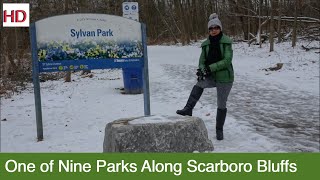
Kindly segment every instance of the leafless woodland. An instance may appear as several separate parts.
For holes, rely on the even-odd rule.
[[[148,44],[177,43],[184,45],[203,39],[207,36],[207,23],[209,15],[214,12],[218,14],[223,26],[223,32],[232,37],[234,41],[244,41],[251,45],[262,45],[262,43],[270,43],[270,52],[275,48],[274,44],[284,41],[288,41],[292,42],[292,47],[296,47],[296,42],[300,39],[306,39],[309,41],[319,41],[320,13],[320,0],[136,0],[139,4],[139,11],[140,21],[147,25]],[[31,82],[31,61],[29,32],[28,28],[0,28],[1,45],[0,50],[1,63],[0,94],[8,92],[15,92],[27,82]],[[19,3],[26,2],[30,3],[31,23],[47,17],[58,15],[74,13],[99,13],[117,15],[122,16],[122,1],[118,0],[8,0],[1,0],[0,3],[17,2]],[[307,49],[320,47],[304,47]],[[53,77],[57,77],[56,73]]]

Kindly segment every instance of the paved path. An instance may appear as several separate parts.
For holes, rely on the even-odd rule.
[[[258,79],[247,79],[247,77],[237,75],[231,92],[228,103],[229,114],[239,121],[239,123],[248,124],[260,134],[277,141],[283,145],[283,149],[289,152],[315,152],[319,151],[319,138],[320,134],[319,125],[319,95],[311,94],[309,92],[295,91],[287,88],[279,84],[272,84],[264,82]],[[177,65],[172,65],[166,64],[161,66],[165,74],[168,75],[168,81],[167,88],[174,88],[178,91],[187,91],[191,89],[195,82],[193,78],[195,78],[194,72],[197,68],[193,66]],[[210,90],[207,93],[206,90],[200,100],[203,106],[207,105],[216,107],[216,91]],[[168,99],[172,96],[168,94]],[[185,77],[190,77],[189,79]]]

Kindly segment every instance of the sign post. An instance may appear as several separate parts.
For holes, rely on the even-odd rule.
[[[144,61],[143,76],[144,80],[143,82],[144,100],[144,110],[145,116],[149,116],[151,115],[150,108],[150,96],[149,83],[149,79],[148,62],[147,47],[147,43],[146,26],[145,24],[141,24],[142,26],[142,34],[143,34],[142,38],[144,43],[143,42],[144,56]]]
[[[38,141],[42,141],[43,139],[43,131],[42,114],[41,101],[40,84],[39,75],[38,58],[36,53],[32,53],[37,51],[36,31],[35,24],[32,24],[30,28],[31,28],[30,32],[31,38],[32,58],[32,77],[34,86],[35,106],[36,116],[37,136]]]
[[[39,73],[46,72],[57,72],[75,70],[86,70],[116,68],[143,68],[144,86],[144,108],[145,116],[150,116],[150,99],[148,65],[146,38],[146,29],[145,25],[136,21],[117,16],[101,14],[70,14],[50,17],[31,24],[30,32],[31,38],[33,66],[33,79],[36,111],[37,135],[39,141],[43,140],[43,131],[40,88],[39,77]],[[130,28],[130,33],[127,32]]]

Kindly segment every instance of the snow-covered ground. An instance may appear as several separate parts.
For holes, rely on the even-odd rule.
[[[301,44],[292,49],[289,43],[276,44],[274,52],[269,53],[267,44],[262,49],[255,46],[248,47],[245,43],[234,44],[234,57],[233,61],[236,77],[228,102],[228,113],[225,126],[225,140],[219,142],[215,138],[215,128],[216,94],[215,89],[206,89],[203,95],[194,110],[194,115],[203,119],[209,132],[209,137],[213,142],[216,152],[297,152],[304,151],[319,152],[319,55],[313,51],[306,52],[300,48]],[[36,142],[36,132],[34,98],[32,84],[25,91],[8,99],[1,98],[1,120],[6,119],[6,121],[1,121],[1,152],[102,152],[105,124],[119,118],[136,117],[144,114],[143,103],[143,95],[124,95],[120,93],[119,88],[123,87],[122,70],[95,70],[93,78],[81,78],[79,73],[74,73],[72,77],[74,81],[70,83],[65,83],[61,80],[41,83],[42,106],[44,129],[44,141]],[[195,73],[200,52],[199,43],[189,46],[148,46],[151,101],[151,114],[156,115],[176,116],[175,111],[183,107],[196,80]],[[284,63],[283,68],[278,71],[266,71],[262,69],[274,67],[278,63]]]

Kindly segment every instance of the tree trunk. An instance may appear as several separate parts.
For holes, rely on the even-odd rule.
[[[270,52],[274,51],[274,23],[273,10],[274,4],[273,0],[270,0],[270,14],[271,18],[270,23],[270,35],[269,39],[270,45]]]
[[[6,78],[7,78],[7,77],[9,73],[10,64],[8,55],[9,51],[8,53],[7,38],[7,34],[6,36],[3,30],[2,33],[3,38],[1,43],[3,44],[2,48],[3,52],[4,68],[3,77]]]
[[[14,61],[14,60],[16,56],[15,53],[16,55],[16,45],[17,45],[15,41],[15,32],[14,34],[13,29],[10,29],[6,32],[8,32],[8,37],[7,41],[8,39],[7,45],[8,59],[10,63],[10,65],[9,69],[11,68],[13,73],[14,72],[17,70],[17,66]]]
[[[297,8],[298,0],[295,0],[294,15],[294,24],[293,28],[292,41],[292,47],[295,47],[296,46],[297,36]]]
[[[278,23],[277,27],[278,35],[278,42],[279,44],[282,40],[281,25],[282,8],[282,7],[281,3],[282,4],[281,0],[278,0]]]
[[[3,57],[4,55],[4,72],[3,77],[6,78],[8,77],[9,73],[10,64],[9,57],[9,52],[7,46],[8,48],[7,43],[7,38],[8,40],[7,36],[4,36],[3,41],[3,51],[4,49],[3,53],[4,51]]]
[[[259,30],[258,28],[257,38],[259,45],[260,49],[262,47],[261,36],[261,30],[262,32],[261,25],[261,12],[262,0],[259,0],[258,14],[259,16],[259,27],[258,25]]]

